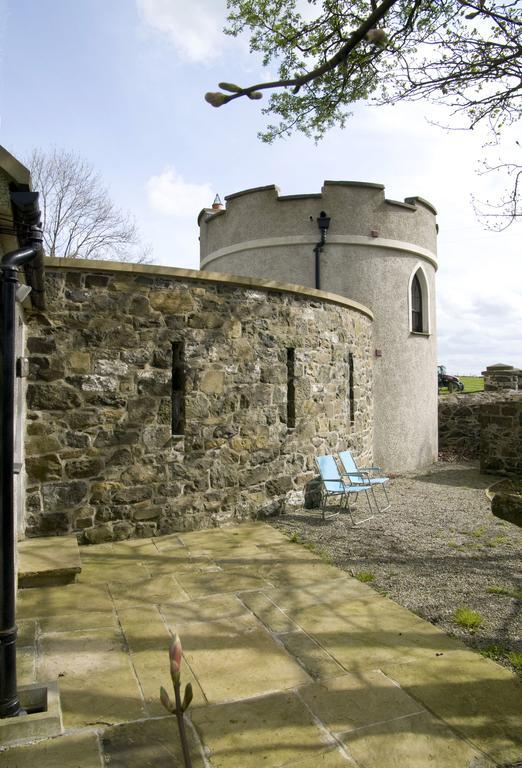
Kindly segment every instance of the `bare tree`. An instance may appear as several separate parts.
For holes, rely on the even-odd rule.
[[[522,163],[518,162],[503,162],[499,160],[497,163],[483,162],[480,174],[495,174],[500,175],[507,181],[507,187],[502,195],[496,200],[480,200],[473,198],[475,212],[487,228],[494,231],[502,231],[508,228],[514,221],[522,219]],[[520,150],[520,141],[515,141],[516,148]]]
[[[40,193],[40,207],[42,212],[45,248],[48,255],[72,258],[110,259],[142,263],[151,261],[149,248],[142,246],[134,218],[114,205],[93,166],[74,153],[55,149],[48,154],[35,148],[27,162],[32,178],[33,188]]]

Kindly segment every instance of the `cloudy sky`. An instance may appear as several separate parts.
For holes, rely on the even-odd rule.
[[[502,182],[490,176],[477,176],[484,138],[478,131],[446,131],[433,123],[444,122],[448,115],[424,104],[404,105],[387,109],[358,106],[344,131],[333,131],[318,145],[297,135],[268,147],[255,138],[263,124],[259,103],[241,99],[217,111],[205,103],[202,96],[224,79],[247,84],[266,78],[258,60],[249,55],[247,42],[222,35],[226,0],[0,0],[0,143],[22,160],[35,146],[46,150],[56,147],[76,151],[97,168],[116,203],[136,215],[144,240],[152,245],[155,263],[198,269],[197,213],[218,193],[223,196],[245,188],[276,183],[283,194],[319,192],[324,178],[384,183],[387,196],[396,199],[418,195],[430,200],[439,211],[438,333],[440,362],[456,373],[478,373],[487,365],[499,362],[522,366],[522,224],[501,233],[487,232],[475,217],[471,195],[484,200],[502,191]],[[516,135],[512,133],[490,157],[509,156]]]

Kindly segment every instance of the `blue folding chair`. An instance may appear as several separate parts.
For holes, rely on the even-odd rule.
[[[386,488],[389,478],[379,473],[382,473],[381,468],[376,466],[370,467],[358,467],[350,451],[341,451],[338,455],[343,477],[349,477],[352,483],[357,482],[365,485],[370,484],[371,490],[378,512],[383,512],[389,509],[391,505]],[[380,509],[374,490],[376,487],[380,487],[384,493],[387,505]]]
[[[321,489],[322,500],[321,504],[323,521],[337,515],[344,509],[346,509],[354,526],[358,525],[374,517],[368,492],[372,493],[372,488],[370,484],[345,482],[342,477],[333,455],[324,455],[316,457],[315,461],[320,474],[322,486]],[[354,504],[357,500],[359,493],[365,493],[370,512],[370,517],[361,520],[356,523],[353,516],[349,501],[350,495],[355,495]],[[340,497],[339,508],[336,513],[326,516],[326,507],[329,497]]]

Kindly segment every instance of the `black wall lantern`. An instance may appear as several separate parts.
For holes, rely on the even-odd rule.
[[[321,289],[320,270],[320,255],[323,250],[326,240],[326,234],[329,228],[331,218],[323,211],[321,211],[317,220],[318,227],[320,231],[320,240],[314,248],[315,260],[315,289]]]

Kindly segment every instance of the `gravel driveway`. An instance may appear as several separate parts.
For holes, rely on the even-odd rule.
[[[271,521],[274,526],[313,548],[339,567],[364,580],[394,600],[505,665],[520,672],[522,668],[521,615],[522,597],[521,558],[522,529],[493,517],[484,490],[498,478],[479,474],[477,466],[470,463],[458,464],[441,462],[420,473],[403,475],[392,479],[388,486],[392,505],[389,510],[354,528],[345,513],[324,522],[317,510],[301,509],[289,512]],[[462,608],[469,608],[480,614],[481,624],[475,629],[464,628],[455,621],[454,612]],[[366,517],[365,499],[359,498],[359,517]]]

